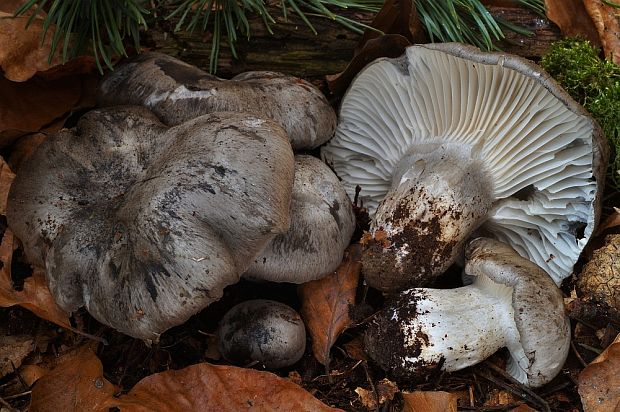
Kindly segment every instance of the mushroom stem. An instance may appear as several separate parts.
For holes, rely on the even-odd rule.
[[[369,285],[384,291],[395,291],[414,286],[422,286],[446,270],[462,251],[462,244],[484,221],[493,201],[493,185],[489,174],[469,145],[452,143],[438,144],[415,144],[397,165],[392,182],[392,188],[378,208],[371,226],[371,235],[365,239],[366,251],[363,262],[365,278]]]
[[[511,302],[511,296],[513,288],[497,284],[487,278],[481,278],[474,284],[456,289],[442,290],[419,288],[406,291],[383,319],[379,320],[373,328],[373,332],[366,335],[366,347],[371,357],[386,370],[393,370],[396,375],[425,374],[437,368],[448,372],[459,370],[482,361],[503,347],[508,346],[519,337],[514,320],[514,312]],[[397,351],[392,350],[375,340],[384,338],[388,336],[400,336],[393,341],[401,341],[405,345]],[[416,356],[401,356],[403,351]]]
[[[570,323],[564,312],[563,295],[544,270],[519,255],[506,244],[487,238],[479,238],[470,242],[466,251],[465,273],[473,278],[472,285],[450,290],[420,288],[406,290],[386,309],[375,316],[365,335],[365,347],[368,354],[385,370],[398,377],[421,378],[436,370],[455,371],[482,361],[501,347],[506,347],[510,353],[506,371],[518,381],[532,387],[540,386],[548,382],[558,374],[566,358],[570,344]]]

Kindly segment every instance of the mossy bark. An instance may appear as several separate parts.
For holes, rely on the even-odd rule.
[[[278,23],[272,26],[273,35],[269,33],[260,16],[250,16],[249,20],[252,36],[250,40],[242,39],[237,43],[237,51],[238,59],[234,59],[227,43],[222,42],[217,74],[223,77],[229,77],[245,71],[254,70],[273,70],[308,78],[317,78],[343,70],[351,58],[355,47],[361,36],[326,18],[308,16],[319,35],[315,35],[297,16],[289,15],[286,21],[277,7],[269,5],[269,11]],[[160,22],[145,33],[144,45],[152,50],[164,52],[204,69],[208,69],[211,50],[211,33],[198,30],[192,32],[182,31],[174,32],[175,20]],[[558,40],[561,35],[559,30],[554,24],[530,11],[524,9],[511,7],[488,7],[493,15],[508,21],[522,25],[534,32],[534,36],[528,37],[508,32],[506,40],[499,45],[503,50],[530,58],[539,58],[547,49],[551,42]],[[368,24],[374,17],[372,13],[345,10],[342,14],[347,17]]]

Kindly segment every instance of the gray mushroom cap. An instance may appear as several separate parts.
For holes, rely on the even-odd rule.
[[[306,333],[304,324],[299,314],[287,305],[275,301],[258,299],[240,303],[229,310],[221,320],[217,335],[220,352],[227,361],[241,365],[246,365],[256,360],[269,369],[275,369],[290,366],[300,360],[304,353],[306,344]]]
[[[365,253],[363,273],[373,285],[385,291],[423,285],[441,273],[455,259],[454,246],[460,250],[475,229],[509,244],[521,255],[533,261],[548,272],[558,284],[569,275],[598,222],[608,147],[600,128],[584,109],[575,102],[541,68],[520,57],[497,53],[487,53],[461,44],[431,44],[408,47],[404,55],[395,59],[378,59],[364,68],[352,83],[343,99],[335,137],[322,149],[322,156],[342,180],[349,196],[353,196],[356,186],[361,186],[360,199],[374,217],[371,227],[373,253]],[[453,192],[420,194],[420,181],[438,188],[443,184]],[[453,226],[431,211],[436,206],[440,213],[453,214],[463,230],[455,231]],[[383,273],[409,278],[394,288]],[[483,182],[477,186],[460,187],[449,182]],[[382,268],[383,272],[367,273],[373,267]],[[414,219],[399,217],[418,214]],[[433,225],[432,219],[439,219],[439,224]]]
[[[570,345],[570,322],[565,314],[562,294],[553,281],[540,267],[520,256],[509,246],[496,240],[478,237],[467,246],[465,273],[474,279],[471,285],[447,290],[420,288],[410,289],[401,293],[393,304],[376,316],[365,336],[365,350],[381,367],[397,376],[422,376],[433,370],[456,371],[482,361],[502,347],[507,347],[510,353],[507,372],[517,380],[529,386],[537,387],[547,383],[558,374],[565,362]]]
[[[351,203],[338,178],[321,160],[308,155],[297,155],[295,159],[295,172],[291,208],[291,225],[286,233],[276,236],[256,258],[243,277],[281,282],[303,283],[320,278],[334,271],[341,262],[345,249],[349,245],[355,226],[355,218]]]
[[[98,320],[134,337],[155,341],[164,330],[179,324],[221,296],[224,287],[237,282],[254,258],[274,236],[288,229],[294,158],[286,133],[277,123],[246,114],[224,113],[205,115],[169,129],[144,107],[116,107],[91,111],[82,117],[75,129],[64,130],[45,141],[21,169],[11,188],[7,213],[9,225],[20,239],[31,262],[45,267],[50,290],[60,306],[71,313],[83,305]]]
[[[273,72],[250,72],[239,75],[230,80],[223,80],[170,56],[152,52],[140,55],[127,61],[107,77],[101,85],[97,101],[100,106],[111,106],[124,104],[141,105],[150,108],[166,125],[174,125],[204,114],[223,111],[235,111],[252,113],[262,118],[272,119],[281,125],[289,135],[293,149],[312,149],[322,144],[332,137],[336,122],[335,113],[321,92],[311,84],[301,79]]]

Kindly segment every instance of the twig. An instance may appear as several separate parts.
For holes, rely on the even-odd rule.
[[[585,349],[598,355],[599,355],[604,351],[602,350],[583,343],[578,343],[580,342],[576,343],[581,347]]]
[[[367,380],[369,383],[375,397],[376,407],[374,411],[379,412],[379,395],[375,385],[374,384],[372,380],[368,371],[368,367],[366,362],[363,362],[363,366]]]
[[[584,368],[587,366],[587,362],[585,362],[585,361],[579,353],[576,348],[573,341],[571,340],[570,344],[573,351],[577,358]]]
[[[92,340],[103,344],[103,345],[107,346],[108,344],[107,340],[104,338],[93,335],[79,330],[70,326],[65,326],[66,329],[68,329],[77,334]]]
[[[3,399],[8,400],[18,398],[28,395],[30,395],[32,391],[29,390],[18,394],[7,396]]]
[[[7,402],[1,397],[0,398],[0,405],[1,405],[6,408],[11,412],[15,412],[16,410]]]
[[[520,400],[520,402],[516,402],[509,404],[493,406],[484,406],[478,407],[460,406],[459,404],[458,410],[470,410],[479,412],[482,411],[510,411],[526,403]]]
[[[487,360],[484,364],[494,371],[500,374],[505,379],[509,381],[512,385],[516,386],[516,388],[494,377],[485,371],[481,370],[478,371],[481,376],[514,394],[518,396],[526,401],[531,402],[537,405],[546,412],[550,412],[550,408],[547,402],[531,390],[508,374],[502,369]]]
[[[572,320],[573,319],[578,322],[591,329],[594,331],[601,329],[592,324],[577,317],[572,316]]]
[[[545,391],[540,393],[539,395],[541,396],[545,396],[545,397],[551,394],[559,391],[571,385],[573,383],[569,381],[566,381],[562,383],[554,386]]]

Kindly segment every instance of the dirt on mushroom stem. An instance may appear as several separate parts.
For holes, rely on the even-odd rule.
[[[428,284],[447,269],[462,252],[464,242],[484,221],[492,205],[492,184],[481,162],[471,156],[471,148],[464,145],[415,145],[410,154],[404,158],[393,179],[393,187],[378,208],[369,233],[361,240],[366,249],[362,259],[364,276],[369,285],[385,292],[390,292]]]

